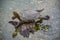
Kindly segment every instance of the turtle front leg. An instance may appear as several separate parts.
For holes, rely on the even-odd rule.
[[[19,21],[22,21],[19,14],[18,13],[14,11],[13,14],[12,18],[13,20],[17,18]]]

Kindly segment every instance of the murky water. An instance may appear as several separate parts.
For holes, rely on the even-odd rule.
[[[0,6],[1,4],[0,9],[0,30],[1,28],[0,35],[0,40],[60,40],[60,30],[59,32],[60,28],[60,0],[40,0],[42,1],[38,0],[0,0]],[[44,7],[44,11],[40,13],[42,16],[49,15],[50,16],[50,20],[43,22],[46,24],[50,24],[52,26],[49,30],[48,32],[44,32],[40,31],[40,30],[33,35],[32,33],[30,36],[30,38],[26,38],[22,37],[19,33],[18,36],[16,38],[12,38],[12,34],[14,31],[15,30],[13,26],[8,23],[11,19],[12,15],[12,12],[15,11],[22,14],[22,13],[26,15],[25,16],[28,18],[26,19],[32,18],[36,18],[32,16],[38,16],[35,14],[32,15],[32,13],[29,13],[29,15],[26,14],[22,11],[27,10],[32,10],[43,9]],[[39,14],[38,13],[38,15],[39,15]],[[29,16],[30,16],[30,17],[29,18]]]

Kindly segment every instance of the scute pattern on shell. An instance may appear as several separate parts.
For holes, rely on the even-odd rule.
[[[32,23],[28,24],[24,24],[20,27],[18,29],[21,35],[23,35],[25,37],[29,37],[30,31],[34,31],[34,27]]]

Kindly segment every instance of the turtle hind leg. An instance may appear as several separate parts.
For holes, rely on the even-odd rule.
[[[17,26],[18,24],[18,22],[14,21],[10,21],[7,23],[13,24],[11,25]]]

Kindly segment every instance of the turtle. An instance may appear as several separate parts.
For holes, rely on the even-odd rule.
[[[13,21],[9,21],[8,23],[12,24],[14,26],[15,30],[12,35],[13,39],[14,38],[17,36],[18,32],[24,37],[29,37],[29,35],[30,33],[35,34],[33,33],[41,29],[40,28],[40,27],[38,23],[41,23],[39,24],[43,23],[43,20],[49,20],[50,18],[48,15],[44,17],[39,17],[38,19],[40,20],[35,21],[34,19],[28,20],[30,19],[25,20],[21,19],[21,15],[20,15],[15,11],[13,11],[13,16],[11,17]],[[38,13],[43,11],[45,9],[40,9],[42,10],[35,10],[37,13],[38,11]],[[19,22],[18,21],[14,21],[16,18],[17,20],[18,18]],[[31,12],[31,11],[30,10],[30,12]]]

